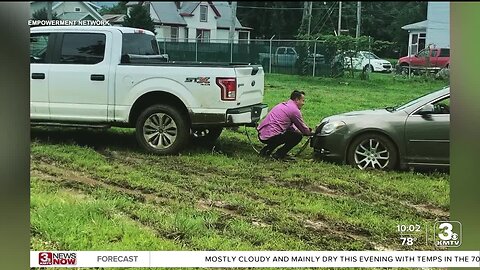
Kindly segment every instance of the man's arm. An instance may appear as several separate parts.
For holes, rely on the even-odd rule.
[[[312,135],[312,132],[310,128],[305,124],[302,116],[300,111],[299,110],[295,112],[292,115],[291,119],[294,125],[302,134],[307,135]]]

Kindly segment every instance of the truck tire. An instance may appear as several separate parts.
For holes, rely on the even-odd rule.
[[[198,145],[211,144],[216,141],[219,137],[223,130],[223,127],[210,127],[208,128],[200,129],[196,129],[192,130],[192,143]]]
[[[404,75],[408,75],[410,70],[411,73],[413,73],[413,71],[410,67],[409,64],[405,63],[403,63],[400,65],[401,69],[401,74]]]
[[[161,105],[153,105],[145,109],[139,116],[136,122],[136,139],[142,148],[149,152],[162,155],[176,154],[187,145],[189,137],[189,128],[187,120],[172,106],[160,104]]]

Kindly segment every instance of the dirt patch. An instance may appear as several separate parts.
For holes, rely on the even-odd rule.
[[[424,204],[414,204],[406,202],[403,202],[402,204],[409,207],[413,208],[418,212],[424,213],[438,217],[447,219],[448,220],[450,216],[450,213],[446,211],[435,206]]]
[[[331,229],[332,226],[324,221],[320,220],[313,221],[309,220],[305,220],[304,225],[307,228],[324,233],[335,235],[341,238],[345,238],[366,243],[373,247],[374,250],[382,251],[387,250],[394,250],[394,249],[383,246],[369,240],[367,236],[355,234],[346,231]]]
[[[134,165],[138,164],[145,163],[146,160],[129,156],[130,155],[122,155],[122,154],[117,152],[117,151],[106,149],[96,149],[97,154],[98,153],[110,161],[115,160],[122,160],[129,165]]]
[[[261,179],[265,182],[275,185],[290,188],[294,188],[304,190],[323,195],[328,197],[332,197],[347,196],[352,195],[362,200],[367,201],[370,199],[365,197],[360,193],[355,194],[345,193],[328,187],[317,183],[313,184],[305,184],[302,182],[285,182],[279,181],[270,176],[268,176]],[[449,218],[450,214],[446,211],[438,207],[430,205],[424,204],[415,204],[410,202],[397,200],[395,203],[399,203],[406,207],[415,209],[415,211],[424,216],[428,217]]]
[[[145,191],[131,188],[129,188],[111,183],[106,183],[102,181],[91,178],[80,172],[54,166],[46,163],[43,161],[34,165],[36,166],[31,170],[31,175],[40,177],[46,180],[58,182],[63,182],[67,186],[74,188],[78,183],[90,187],[96,187],[98,186],[113,190],[120,193],[129,195],[143,202],[151,202],[157,204],[166,204],[167,199],[159,197],[153,194],[146,193]]]
[[[197,202],[197,208],[201,209],[202,210],[208,210],[215,209],[229,216],[240,218],[246,218],[240,214],[240,210],[237,207],[233,206],[221,201],[215,201],[202,199]],[[255,219],[250,220],[250,223],[255,226],[260,227],[270,227],[271,225],[266,223],[263,221],[259,219]]]
[[[242,217],[238,210],[238,208],[234,206],[221,201],[217,201],[207,200],[202,199],[197,202],[197,207],[200,209],[206,210],[215,209],[221,212],[230,216],[241,217]]]
[[[336,197],[344,195],[349,195],[347,194],[343,194],[326,186],[317,183],[313,184],[311,184],[303,182],[295,181],[297,182],[289,182],[279,181],[274,178],[271,176],[266,176],[268,177],[263,177],[262,181],[274,185],[289,188],[301,189],[302,190],[311,192],[316,193],[330,197]]]
[[[327,187],[319,184],[315,184],[307,187],[307,189],[313,192],[320,193],[329,196],[334,197],[339,196],[338,192]]]

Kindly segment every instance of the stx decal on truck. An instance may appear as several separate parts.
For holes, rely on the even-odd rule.
[[[196,77],[198,78],[187,77],[185,81],[186,82],[195,82],[202,85],[210,85],[210,80],[209,82],[210,77]]]

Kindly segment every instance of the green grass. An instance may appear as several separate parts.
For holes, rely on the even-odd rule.
[[[402,247],[396,229],[397,224],[416,224],[431,226],[435,220],[449,217],[449,175],[437,172],[421,173],[413,171],[395,172],[360,171],[347,166],[312,160],[312,150],[307,148],[295,163],[284,163],[264,159],[257,156],[244,133],[244,127],[237,131],[225,130],[214,149],[192,146],[177,156],[157,156],[143,153],[136,145],[133,130],[116,128],[106,131],[50,128],[32,128],[31,161],[31,244],[33,250],[276,250],[335,250],[414,249],[431,250],[435,248],[432,243],[419,243],[414,247]],[[306,92],[306,104],[302,110],[307,124],[313,127],[324,117],[341,112],[398,105],[427,92],[441,88],[446,82],[417,79],[410,80],[385,74],[372,74],[370,80],[318,78],[272,74],[265,77],[265,102],[271,107],[287,98],[293,89],[300,89]],[[255,148],[261,147],[252,128],[247,128]],[[300,145],[292,150],[294,154],[300,149]]]

